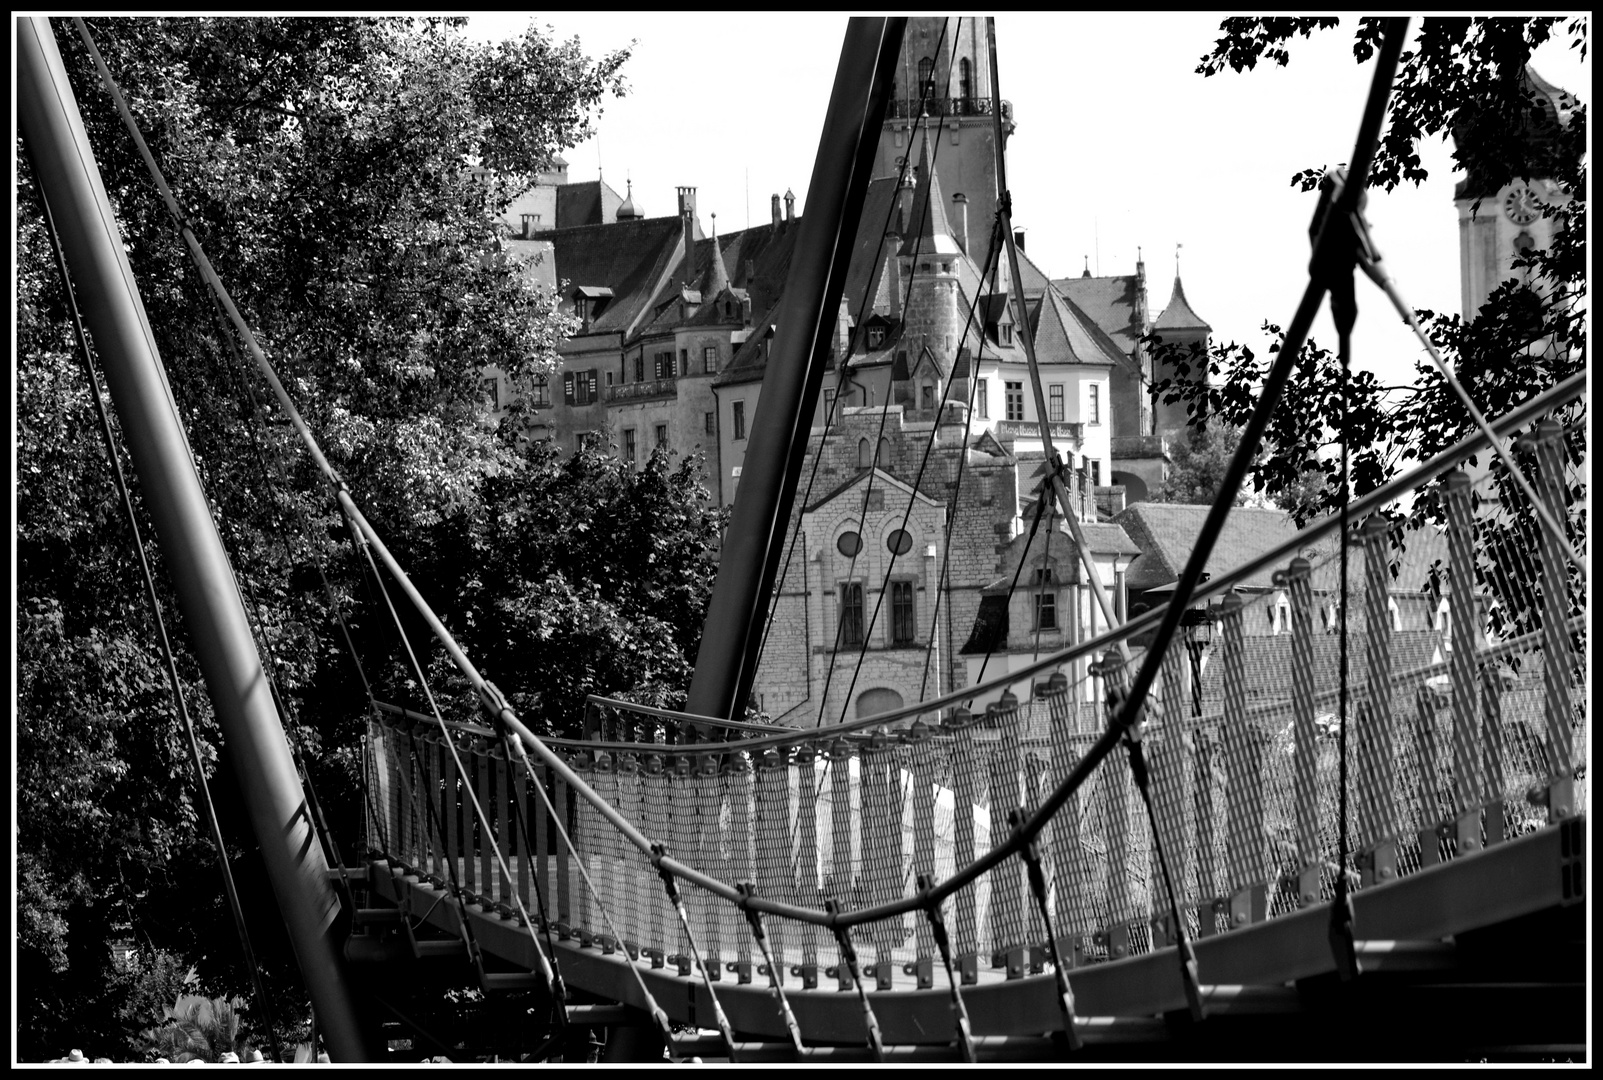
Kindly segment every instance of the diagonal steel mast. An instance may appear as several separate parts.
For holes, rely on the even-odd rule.
[[[762,645],[762,624],[784,546],[787,525],[805,455],[810,424],[830,349],[830,327],[837,314],[881,128],[890,97],[906,17],[850,19],[816,158],[785,297],[744,464],[739,496],[735,501],[686,705],[686,712],[735,720],[750,696]]]
[[[339,912],[322,846],[318,841],[232,571],[209,511],[102,180],[47,18],[17,20],[18,122],[37,169],[37,183],[49,191],[72,278],[84,299],[83,312],[100,357],[158,538],[165,550],[179,605],[225,739],[225,746],[331,1057],[339,1062],[373,1060],[346,974],[343,956],[331,926]]]

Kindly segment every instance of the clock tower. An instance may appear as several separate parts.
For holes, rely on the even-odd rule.
[[[1549,174],[1510,178],[1499,185],[1480,174],[1472,162],[1467,175],[1454,192],[1459,217],[1462,314],[1466,321],[1474,318],[1491,294],[1506,280],[1531,274],[1511,267],[1516,256],[1524,250],[1548,247],[1562,219],[1541,214],[1541,204],[1562,204],[1569,199],[1550,178],[1557,169],[1531,169]],[[1514,137],[1522,141],[1530,162],[1556,164],[1551,157],[1560,130],[1567,125],[1577,100],[1570,94],[1549,84],[1528,65],[1521,76],[1521,90],[1526,107],[1519,119]],[[1488,135],[1474,124],[1454,133],[1461,152],[1474,140],[1511,137],[1507,127]]]
[[[885,118],[873,173],[875,177],[898,176],[905,158],[910,176],[920,157],[920,118],[928,115],[933,169],[947,198],[963,197],[966,225],[959,240],[976,263],[984,264],[998,200],[994,110],[1002,111],[1004,139],[1014,130],[1012,103],[996,100],[990,62],[990,35],[984,17],[912,17],[908,21],[896,71],[892,102]]]

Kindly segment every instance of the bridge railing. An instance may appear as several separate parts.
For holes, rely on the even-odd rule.
[[[1331,899],[1345,821],[1351,886],[1380,885],[1582,811],[1588,691],[1582,673],[1586,633],[1574,580],[1561,555],[1509,501],[1496,469],[1474,482],[1458,467],[1474,448],[1472,439],[1409,479],[1354,503],[1345,594],[1337,529],[1328,521],[1205,588],[1191,634],[1166,654],[1139,733],[1152,774],[1150,819],[1122,749],[1088,770],[1038,839],[1044,893],[1009,848],[1011,811],[1028,815],[1075,775],[1104,732],[1087,711],[1134,672],[1111,646],[1148,628],[1143,618],[997,681],[883,715],[811,731],[728,731],[717,741],[554,740],[525,776],[487,726],[451,725],[467,775],[458,777],[438,727],[399,710],[381,713],[370,728],[383,812],[376,844],[393,860],[444,885],[453,871],[470,899],[511,917],[513,890],[563,938],[691,975],[694,960],[657,873],[666,866],[682,880],[690,925],[713,978],[765,979],[745,913],[761,911],[775,965],[788,986],[851,986],[836,930],[849,926],[867,984],[885,989],[939,986],[935,931],[924,911],[937,896],[961,983],[1017,978],[1045,969],[1050,953],[1044,913],[1065,966],[1116,960],[1175,942],[1166,874],[1189,935],[1217,935]],[[1500,422],[1523,428],[1558,405],[1569,426],[1544,423],[1529,459],[1558,519],[1569,520],[1574,476],[1564,449],[1581,428],[1567,397]],[[638,710],[635,733],[701,720],[659,710]],[[1266,591],[1232,590],[1266,564],[1283,568]],[[608,702],[607,735],[626,734],[628,703]],[[510,881],[492,865],[488,838],[512,853]],[[1349,777],[1343,815],[1338,752],[1344,727]],[[989,691],[1001,699],[977,714],[963,704]],[[921,892],[920,880],[961,883],[954,891]],[[489,818],[481,823],[465,807],[470,787]],[[1344,640],[1348,659],[1345,697],[1338,664]],[[1420,520],[1435,506],[1441,525]]]

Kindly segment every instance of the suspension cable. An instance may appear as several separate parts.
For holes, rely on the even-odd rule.
[[[849,362],[857,341],[863,338],[864,313],[869,310],[877,290],[878,278],[871,273],[858,306],[856,326],[847,355],[842,359],[836,379],[835,397],[825,413],[819,448],[814,458],[807,485],[797,505],[807,507],[823,458],[823,448],[833,430],[834,406],[839,403],[840,391],[850,380]],[[785,556],[769,605],[759,658],[765,651],[790,563],[801,528],[801,515],[797,515]],[[897,184],[888,203],[884,224],[881,228],[873,265],[878,270],[890,231],[888,227],[899,206],[897,196],[912,165],[910,140],[908,154],[902,156],[898,167]],[[946,37],[947,27],[943,24],[941,37],[936,44],[937,54]],[[954,39],[952,56],[955,57],[958,42]],[[950,89],[950,69],[946,88]],[[839,405],[843,416],[845,406]],[[916,264],[910,276],[916,273]]]
[[[656,859],[659,877],[663,881],[667,895],[677,915],[693,960],[713,1007],[715,1022],[724,1040],[732,1062],[736,1060],[736,1052],[732,1029],[713,986],[711,977],[692,929],[675,876],[661,861],[666,854],[666,848],[659,843],[652,846],[652,853]]]
[[[841,718],[843,721],[866,657],[867,643],[877,621],[894,566],[901,553],[892,548],[873,612],[864,630],[863,641],[842,708]],[[936,408],[936,422],[932,425],[912,487],[915,493],[920,491],[926,469],[931,458],[939,427],[939,417],[946,407],[954,380],[949,376],[944,383],[940,400]],[[976,289],[959,342],[960,349],[967,338],[976,314],[980,293]],[[980,347],[971,363],[971,380],[977,383],[979,364],[978,354],[983,352],[984,343],[982,330]],[[910,521],[915,499],[910,497],[900,527],[904,534]],[[993,250],[987,258],[987,270],[996,259],[994,241]],[[950,517],[955,521],[956,488],[953,497],[954,512]],[[966,457],[966,434],[962,454]]]
[[[298,433],[320,471],[338,488],[344,488],[344,482],[329,463],[256,339],[206,255],[185,214],[173,194],[144,138],[120,88],[112,76],[82,18],[72,19],[99,74],[185,243],[198,270],[239,332],[249,351],[272,388],[287,417]]]
[[[275,1060],[282,1060],[270,1002],[249,935],[196,736],[183,691],[148,557],[123,471],[97,373],[46,192],[36,183],[45,225],[65,298],[82,366],[85,372],[115,485],[132,536],[176,712],[182,722],[222,876],[226,896],[258,1004],[262,1010],[267,1037]]]
[[[948,514],[943,541],[943,549],[949,553],[957,516],[956,506],[965,474],[977,396],[980,388],[979,368],[984,350],[983,341],[971,361],[971,372],[962,446],[958,459],[952,498],[953,510]],[[943,560],[932,607],[929,639],[926,646],[918,700],[923,701],[939,631],[939,620],[942,597],[949,585],[951,561],[949,557]],[[999,256],[998,232],[1000,228],[1000,218],[994,218],[987,259],[980,277],[982,284],[986,274],[991,274]],[[940,692],[940,677],[937,673],[937,696]]]
[[[887,381],[885,400],[881,408],[872,457],[864,486],[862,508],[857,518],[859,530],[864,529],[871,500],[876,470],[880,468],[881,451],[885,443],[884,435],[893,396],[894,378]],[[819,701],[818,716],[814,727],[821,727],[828,707],[828,693],[833,679],[841,644],[841,638],[845,628],[844,607],[842,603],[841,618],[837,619],[837,627],[834,643],[829,652],[829,662],[823,687]],[[922,215],[919,215],[919,220],[911,226],[917,231],[913,239],[913,249],[905,292],[901,298],[900,308],[903,314],[903,322],[905,326],[907,308],[914,286],[917,281],[923,240]],[[941,142],[937,136],[930,158],[930,177],[920,177],[924,207],[928,208],[936,165],[940,155]],[[847,587],[852,585],[857,557],[867,548],[860,530],[857,548],[851,555],[846,575]],[[863,632],[858,643],[857,671],[859,672],[867,649],[872,623],[862,628]],[[924,140],[920,149],[928,149],[930,140],[927,112],[921,119]],[[848,353],[841,363],[840,386],[845,384],[852,354]],[[904,178],[912,156],[911,138],[900,175]],[[852,686],[847,692],[842,714],[850,707],[850,696],[858,675],[854,672]],[[949,23],[943,20],[942,33],[936,47],[938,53],[946,36]],[[872,299],[870,291],[865,288],[862,310],[866,310]],[[815,465],[822,460],[822,444],[819,452],[815,457]],[[950,89],[951,67],[949,63],[947,77],[947,89]],[[893,197],[889,212],[894,212],[897,200]],[[952,54],[955,58],[958,42],[954,39]],[[912,206],[916,210],[920,204],[916,195]],[[936,428],[932,428],[930,439],[934,440]],[[900,259],[900,251],[891,257]],[[878,599],[883,601],[883,588]],[[883,233],[880,241],[883,246],[884,237]],[[878,604],[875,611],[877,617]]]
[[[372,565],[372,569],[411,664],[441,732],[441,737],[459,774],[463,776],[468,775],[443,717],[440,713],[426,674],[416,655],[376,565]],[[484,828],[485,839],[500,870],[507,880],[513,880],[513,876],[499,845],[495,840],[488,816],[479,802],[470,784],[465,784],[464,789],[475,816]],[[529,928],[531,940],[536,944],[535,952],[540,965],[540,973],[560,1006],[560,998],[556,997],[557,984],[550,960],[540,947],[539,939],[520,897],[514,891],[513,900],[523,924]],[[452,865],[453,881],[455,869]]]
[[[1396,285],[1385,271],[1382,259],[1367,231],[1367,225],[1356,211],[1353,224],[1359,238],[1357,264],[1385,294],[1429,355],[1443,379],[1467,412],[1474,426],[1487,441],[1530,504],[1542,528],[1548,532],[1550,538],[1568,558],[1582,581],[1586,579],[1588,568],[1569,541],[1566,533],[1514,460],[1509,450],[1493,430],[1491,425],[1422,327],[1413,308],[1405,301]]]

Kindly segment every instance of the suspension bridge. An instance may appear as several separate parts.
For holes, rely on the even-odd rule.
[[[845,269],[830,251],[853,227],[903,20],[857,19],[849,29],[796,257],[802,283],[788,310],[790,363],[776,362],[753,439],[687,712],[592,698],[583,739],[537,738],[442,627],[327,462],[231,301],[225,307],[327,479],[389,601],[414,606],[481,697],[476,718],[375,700],[364,744],[366,859],[329,867],[315,809],[308,811],[241,607],[209,527],[114,225],[47,23],[19,22],[19,114],[94,336],[181,595],[231,752],[256,773],[242,781],[323,1032],[335,1060],[376,1060],[385,1037],[454,1053],[407,1016],[401,986],[443,977],[525,1006],[526,1022],[548,1036],[534,1057],[560,1057],[602,1032],[607,1060],[850,1061],[1450,1059],[1498,1054],[1569,1057],[1586,1053],[1585,840],[1589,720],[1582,568],[1568,533],[1576,450],[1585,440],[1581,374],[1488,421],[1457,445],[1227,573],[1202,575],[1229,501],[1218,502],[1170,603],[989,681],[878,715],[801,731],[732,721],[747,696],[821,375],[813,345],[838,309]],[[1309,287],[1223,489],[1237,487],[1325,292],[1339,308],[1366,264],[1358,203],[1407,25],[1390,19],[1346,182],[1326,185]],[[1448,581],[1429,656],[1402,647],[1392,574],[1404,556]],[[1274,599],[1236,587],[1267,569],[1288,601],[1287,631],[1261,648]],[[1196,609],[1208,611],[1216,648],[1207,680],[1191,665]],[[1075,521],[1059,468],[1043,480],[1039,502]],[[187,226],[184,233],[214,290],[227,294]],[[1506,466],[1473,476],[1465,465],[1490,452]],[[1013,237],[1004,181],[998,235]]]

